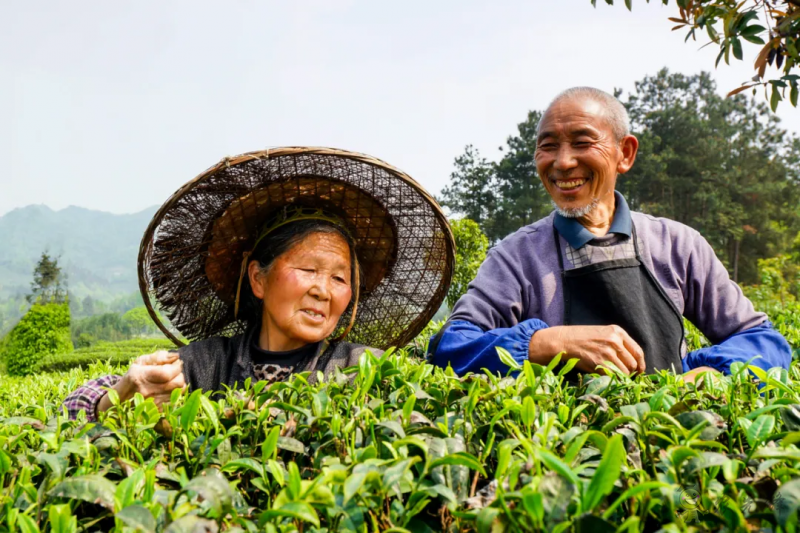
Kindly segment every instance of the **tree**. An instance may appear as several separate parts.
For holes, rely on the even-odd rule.
[[[460,297],[467,291],[468,285],[476,276],[478,269],[485,259],[489,244],[487,237],[482,233],[477,223],[467,218],[463,218],[459,220],[451,220],[450,223],[456,243],[455,272],[446,299],[447,305],[452,309]]]
[[[147,310],[144,306],[140,306],[126,312],[122,317],[123,322],[132,336],[143,336],[150,335],[156,332],[156,327]]]
[[[50,256],[47,252],[43,252],[34,270],[31,285],[32,292],[26,298],[29,303],[38,303],[42,304],[53,303],[60,304],[65,302],[67,298],[66,283],[66,276],[58,265],[58,259]]]
[[[537,172],[534,159],[538,124],[542,116],[541,111],[530,111],[525,120],[517,125],[517,134],[507,138],[507,148],[503,149],[504,155],[495,167],[495,175],[500,196],[497,211],[492,221],[484,230],[492,241],[498,241],[516,230],[545,216],[552,210],[550,197],[542,184]]]
[[[797,233],[800,172],[795,162],[800,155],[797,140],[779,127],[779,119],[760,104],[741,95],[726,99],[717,95],[715,83],[707,72],[692,76],[670,73],[666,69],[637,83],[626,104],[630,115],[634,132],[640,141],[640,151],[633,169],[619,178],[617,187],[625,195],[633,209],[680,221],[700,231],[711,244],[728,268],[734,280],[755,283],[758,279],[758,259],[774,256],[786,250],[792,237]]]
[[[95,314],[95,303],[91,296],[87,295],[82,302],[82,312],[83,316],[91,316]]]
[[[717,66],[723,58],[728,65],[732,54],[735,59],[742,60],[745,41],[762,47],[755,62],[755,77],[730,92],[729,97],[752,87],[754,95],[757,86],[763,86],[765,95],[774,111],[780,101],[788,97],[791,104],[796,107],[798,103],[798,87],[800,60],[800,0],[745,0],[741,1],[721,0],[676,0],[679,15],[668,19],[677,24],[672,30],[689,29],[686,38],[696,40],[698,31],[707,33],[711,43],[718,45]],[[767,66],[773,66],[784,75],[771,79],[765,79]],[[759,25],[759,16],[763,16],[769,28]],[[632,10],[632,0],[624,0],[628,10]],[[605,0],[606,4],[613,5],[614,0]],[[592,5],[596,7],[597,0],[591,0]],[[661,0],[665,6],[670,0]]]
[[[475,221],[491,242],[496,242],[521,227],[547,214],[551,209],[550,199],[539,179],[533,158],[535,150],[536,132],[542,113],[538,111],[531,111],[524,122],[518,124],[518,133],[507,138],[507,147],[500,150],[505,153],[499,162],[493,163],[480,156],[479,152],[469,144],[465,149],[465,153],[455,159],[456,170],[451,174],[451,183],[443,190],[441,203],[457,214]]]
[[[443,189],[440,203],[449,208],[455,213],[462,215],[482,225],[494,216],[496,199],[493,190],[493,166],[485,158],[481,157],[479,151],[471,145],[467,145],[463,154],[455,159],[455,168],[450,177],[450,185]]]
[[[72,339],[77,344],[82,334],[94,339],[115,342],[131,338],[131,332],[127,323],[119,313],[105,313],[103,314],[95,315],[74,321],[72,328]]]

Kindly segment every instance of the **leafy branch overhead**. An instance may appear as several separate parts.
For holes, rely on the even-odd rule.
[[[800,76],[798,69],[800,62],[800,0],[744,0],[738,3],[727,0],[676,0],[679,15],[668,19],[676,24],[672,31],[687,29],[686,39],[697,40],[697,34],[705,32],[710,40],[709,44],[715,44],[720,48],[715,65],[724,60],[729,65],[731,55],[738,60],[743,60],[743,46],[750,44],[761,47],[754,64],[755,74],[752,79],[730,92],[729,96],[752,88],[755,95],[756,88],[761,85],[773,111],[777,109],[779,102],[788,98],[791,104],[797,108]],[[774,67],[780,73],[780,77],[767,77],[767,67]],[[624,0],[628,10],[632,10],[632,0]],[[606,4],[613,5],[614,0],[605,0]],[[662,0],[663,5],[668,5],[670,0]],[[596,6],[597,0],[591,0],[592,5]]]

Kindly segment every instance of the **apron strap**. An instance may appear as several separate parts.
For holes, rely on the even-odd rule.
[[[562,251],[560,243],[560,235],[554,224],[553,226],[553,234],[556,246],[557,257],[558,259],[559,267],[562,277],[563,277],[565,270],[562,255]]]

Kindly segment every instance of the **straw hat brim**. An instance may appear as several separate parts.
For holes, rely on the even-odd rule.
[[[183,344],[155,312],[154,303],[186,339],[199,340],[218,335],[230,336],[244,331],[245,324],[234,317],[235,295],[244,252],[250,252],[265,222],[286,206],[316,207],[341,219],[356,243],[356,254],[363,271],[362,288],[355,324],[345,340],[381,348],[405,344],[420,332],[438,309],[447,292],[453,272],[455,245],[447,220],[435,200],[408,175],[379,160],[362,154],[327,148],[290,147],[249,153],[223,160],[182,187],[159,209],[145,232],[139,252],[139,282],[145,305],[159,328],[178,345]],[[349,324],[349,308],[339,323]]]

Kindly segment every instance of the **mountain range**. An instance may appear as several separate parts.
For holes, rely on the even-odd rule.
[[[144,231],[157,210],[157,205],[134,214],[115,214],[72,206],[56,211],[44,205],[30,205],[11,211],[0,217],[0,298],[29,293],[34,266],[44,251],[59,258],[59,264],[67,274],[67,281],[70,292],[74,297],[83,298],[87,296],[100,300],[106,300],[138,290],[137,265],[138,248]]]

